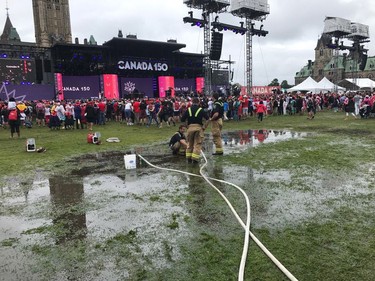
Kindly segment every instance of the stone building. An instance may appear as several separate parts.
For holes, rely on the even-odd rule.
[[[350,50],[344,51],[339,51],[339,55],[335,55],[334,49],[329,47],[332,41],[332,36],[323,33],[321,37],[318,39],[315,51],[315,60],[308,60],[307,64],[302,67],[300,71],[295,74],[295,83],[296,85],[300,83],[310,76],[316,81],[319,82],[324,77],[336,84],[345,79],[350,78],[366,78],[375,79],[375,57],[368,57],[364,54],[359,54]]]
[[[45,47],[51,47],[55,43],[72,43],[72,36],[70,20],[69,4],[69,0],[32,0],[33,6],[34,22],[36,42],[38,46]]]

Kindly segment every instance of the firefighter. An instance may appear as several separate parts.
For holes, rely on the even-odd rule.
[[[176,155],[178,154],[186,156],[186,152],[187,144],[185,134],[186,129],[186,125],[181,125],[180,124],[179,129],[171,138],[169,144],[170,149],[171,149],[173,154]]]
[[[210,116],[211,130],[215,147],[215,151],[212,155],[223,155],[223,147],[222,143],[221,134],[223,124],[223,120],[224,108],[223,103],[221,99],[217,93],[213,93],[214,102],[213,109]]]
[[[200,107],[198,98],[194,97],[192,100],[192,106],[187,109],[180,120],[183,122],[187,121],[188,130],[187,131],[187,141],[188,145],[186,151],[186,159],[190,162],[197,163],[199,162],[202,144],[204,137],[204,131],[206,127],[203,123],[203,119],[208,120],[207,113]]]

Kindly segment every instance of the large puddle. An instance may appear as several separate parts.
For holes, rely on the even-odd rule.
[[[101,245],[108,245],[110,239],[121,234],[137,233],[137,254],[131,256],[132,261],[148,258],[155,268],[168,267],[168,259],[178,260],[180,253],[177,247],[170,246],[195,235],[196,228],[214,228],[226,233],[233,233],[233,226],[242,235],[241,229],[224,203],[213,190],[200,178],[179,173],[162,171],[150,167],[140,160],[136,170],[124,170],[124,153],[112,153],[92,155],[71,161],[72,170],[67,174],[47,175],[44,171],[36,170],[33,176],[22,178],[4,178],[1,187],[0,240],[1,255],[0,260],[0,275],[2,280],[38,280],[40,274],[54,276],[51,280],[117,280],[119,276],[126,278],[132,275],[131,263],[117,272],[118,261],[107,253],[103,254]],[[253,170],[249,167],[240,167],[228,165],[209,156],[209,164],[205,172],[211,177],[228,181],[238,185],[249,194],[252,206],[252,228],[265,228],[273,230],[300,223],[320,213],[326,215],[330,209],[325,202],[348,195],[348,186],[339,185],[328,175],[317,180],[311,190],[292,190],[287,188],[293,178],[289,171],[273,171],[265,172]],[[303,133],[263,130],[248,130],[223,134],[226,153],[237,153],[263,143],[281,141],[308,136]],[[59,261],[62,254],[52,253],[50,249],[76,241],[91,244],[90,251],[85,250],[85,256],[93,258],[89,265],[84,260],[85,270],[77,265],[77,269],[72,271],[70,263],[54,266],[54,271],[37,269],[38,263],[32,256],[45,247],[49,248],[48,253],[40,256],[47,258],[43,262]],[[138,148],[136,152],[142,155],[155,165],[199,174],[199,167],[186,163],[184,158],[171,156],[165,144],[147,148]],[[236,202],[238,212],[242,217],[246,213],[244,201],[239,193],[231,187],[223,184],[217,185],[227,195],[229,200]],[[205,143],[205,151],[208,156],[212,149],[212,141],[208,139]],[[323,191],[323,186],[329,184],[331,192]],[[263,184],[268,181],[267,190]],[[104,264],[100,268],[98,260]],[[166,249],[170,249],[166,258]]]

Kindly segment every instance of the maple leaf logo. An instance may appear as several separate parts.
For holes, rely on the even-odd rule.
[[[12,97],[17,101],[24,101],[26,97],[26,95],[16,96],[16,91],[15,89],[9,92],[6,86],[7,85],[3,83],[0,88],[0,97],[6,97],[2,100],[10,101],[8,100]]]
[[[135,90],[136,84],[130,81],[129,81],[125,83],[124,86],[124,90],[128,92],[133,92]]]

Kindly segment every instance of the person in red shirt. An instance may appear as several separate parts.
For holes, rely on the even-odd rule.
[[[106,106],[106,102],[103,100],[102,100],[98,103],[99,113],[99,125],[105,125],[105,120],[106,122],[105,118]]]
[[[140,102],[138,98],[133,102],[133,109],[135,120],[135,124],[139,124],[140,118],[141,109],[140,108]]]
[[[257,106],[257,110],[258,122],[261,122],[263,119],[264,114],[266,111],[267,110],[265,104],[264,106],[263,101],[260,101],[258,105]]]

